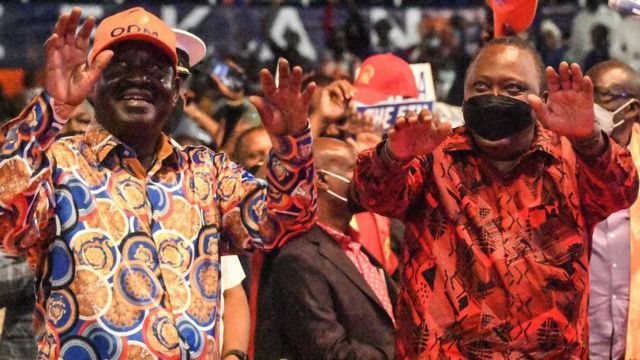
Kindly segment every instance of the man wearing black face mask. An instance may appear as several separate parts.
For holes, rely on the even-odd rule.
[[[348,143],[333,138],[317,138],[314,145],[314,161],[317,167],[318,203],[318,223],[310,231],[284,245],[272,265],[272,274],[266,286],[260,289],[260,298],[264,296],[271,302],[264,306],[256,337],[256,359],[355,359],[370,360],[394,358],[392,299],[395,295],[394,284],[385,274],[383,269],[359,242],[359,234],[348,225],[353,215],[352,205],[348,195],[357,153]]]
[[[402,290],[396,311],[399,330],[396,339],[398,357],[404,359],[473,358],[586,358],[588,330],[587,309],[590,237],[594,226],[613,212],[629,206],[637,194],[637,174],[627,150],[620,147],[601,132],[594,121],[592,84],[576,64],[562,63],[558,74],[551,68],[546,69],[548,93],[540,58],[524,40],[508,37],[492,40],[479,53],[468,70],[465,82],[464,125],[452,132],[450,124],[441,122],[428,111],[399,118],[386,141],[360,155],[354,176],[357,201],[366,207],[381,214],[402,219],[407,227]]]

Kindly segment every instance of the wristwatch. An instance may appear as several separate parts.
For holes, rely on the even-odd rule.
[[[240,360],[247,360],[249,359],[248,355],[244,352],[236,349],[233,349],[228,351],[223,355],[222,359],[225,360],[228,356],[233,355],[239,359]]]

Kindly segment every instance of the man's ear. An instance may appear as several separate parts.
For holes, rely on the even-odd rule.
[[[549,95],[549,92],[545,90],[541,95],[540,97],[543,101],[544,102],[546,103]]]
[[[181,81],[177,76],[175,77],[174,77],[172,89],[173,93],[172,100],[174,108],[176,104],[180,95],[180,89]]]

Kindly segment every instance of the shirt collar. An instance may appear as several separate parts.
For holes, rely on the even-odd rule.
[[[90,124],[85,134],[84,139],[85,142],[96,156],[97,163],[102,163],[107,159],[110,154],[114,153],[122,157],[133,156],[134,152],[125,144],[101,126],[98,122],[94,120]],[[179,152],[179,148],[166,134],[162,133],[157,155],[157,161],[162,164],[173,165],[179,165],[181,158]]]
[[[535,130],[533,143],[529,151],[524,154],[523,157],[539,152],[547,155],[559,161],[561,160],[561,150],[559,146],[559,137],[554,136],[552,132],[541,125],[537,122]],[[469,131],[464,125],[455,129],[453,133],[444,145],[443,150],[445,152],[453,153],[460,152],[470,152],[474,150],[473,140]]]
[[[348,248],[350,244],[354,242],[359,243],[359,232],[352,228],[350,228],[348,235],[327,225],[318,221],[317,226],[334,240],[343,248]]]

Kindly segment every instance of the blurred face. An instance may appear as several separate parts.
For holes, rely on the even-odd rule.
[[[540,73],[533,56],[529,51],[512,46],[500,45],[493,45],[484,49],[472,65],[466,77],[464,96],[465,101],[473,97],[481,95],[501,95],[527,102],[527,94],[540,94]],[[509,137],[497,140],[490,140],[474,135],[474,141],[484,152],[499,160],[510,159],[528,149],[533,138],[534,121],[530,126]]]
[[[65,125],[63,132],[75,133],[78,132],[85,132],[89,124],[94,118],[94,111],[92,106],[85,101],[79,106],[73,112]]]
[[[342,146],[331,150],[334,160],[324,166],[318,166],[318,176],[323,178],[327,188],[325,190],[332,202],[339,206],[348,206],[347,201],[342,200],[338,197],[345,199],[349,198],[349,190],[357,158],[357,154],[354,148],[346,146]]]
[[[640,121],[640,105],[636,102],[623,106],[632,99],[639,99],[637,84],[638,80],[634,79],[634,75],[629,73],[623,69],[615,67],[611,67],[591,77],[594,85],[594,101],[607,110],[611,112],[621,109],[616,115],[614,119],[616,123],[622,121],[623,123],[615,128],[611,134],[612,138],[621,145],[626,145],[629,141],[633,124]]]
[[[246,136],[244,138],[238,149],[236,149],[236,161],[246,169],[250,170],[250,171],[254,169],[265,161],[272,146],[268,134],[264,129],[253,131]]]
[[[149,130],[160,131],[166,122],[177,99],[178,82],[168,56],[158,48],[146,42],[138,41],[126,41],[116,44],[111,48],[114,52],[114,57],[103,72],[101,77],[95,88],[93,96],[98,119],[106,129],[118,136],[126,138]]]

